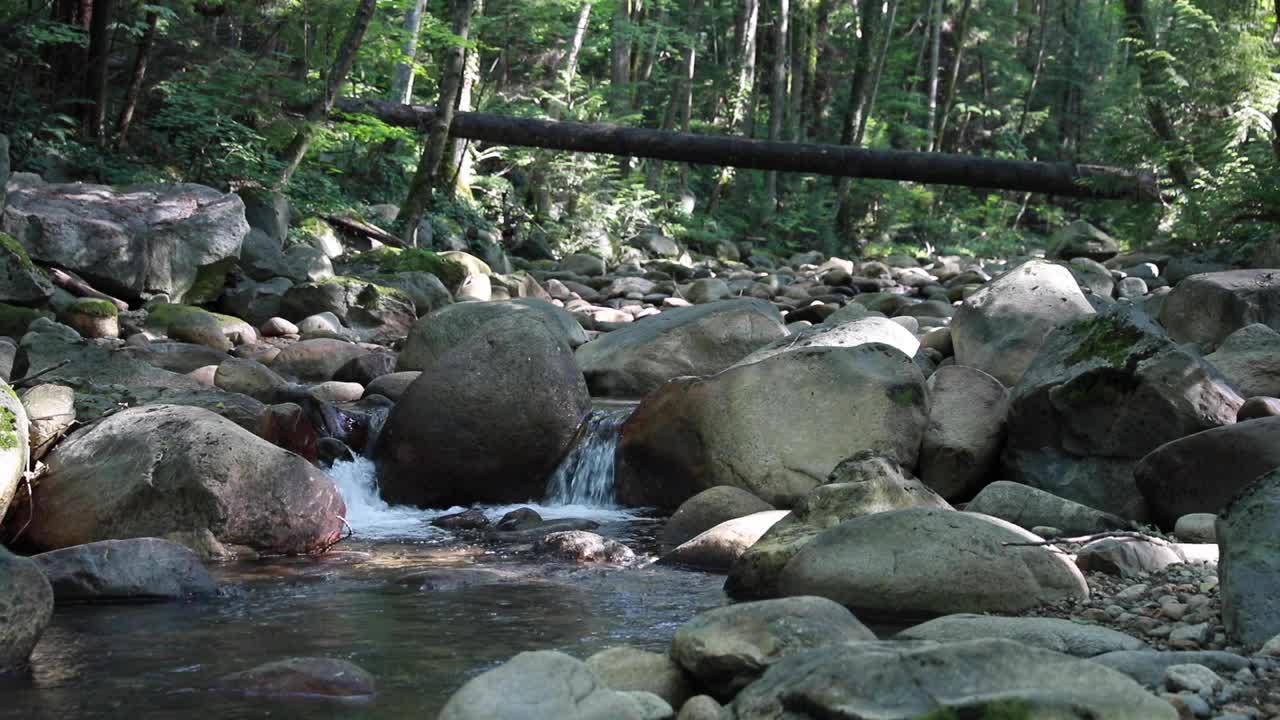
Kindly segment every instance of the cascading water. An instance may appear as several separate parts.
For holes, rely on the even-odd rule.
[[[563,460],[548,482],[546,500],[550,505],[570,505],[596,507],[615,507],[614,480],[614,459],[621,427],[631,412],[632,408],[593,411],[584,424],[576,443]]]

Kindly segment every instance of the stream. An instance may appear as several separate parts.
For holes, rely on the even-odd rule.
[[[35,651],[29,674],[0,681],[0,718],[48,719],[87,718],[169,719],[197,707],[208,720],[251,718],[433,718],[453,691],[470,678],[525,650],[558,649],[582,658],[618,643],[664,652],[675,629],[701,611],[724,604],[722,577],[643,563],[627,568],[580,566],[535,558],[515,547],[471,543],[428,524],[444,512],[387,506],[377,495],[372,462],[359,458],[338,464],[330,471],[346,499],[353,536],[322,557],[284,558],[210,566],[223,589],[221,597],[196,602],[59,607]],[[613,448],[617,411],[594,414],[580,443],[551,481],[547,503],[484,508],[493,521],[515,507],[533,507],[546,519],[584,516],[602,524],[597,532],[631,545],[639,554],[653,553],[656,521],[639,512],[610,506],[612,466],[599,457]],[[323,656],[349,660],[371,672],[377,680],[377,697],[364,703],[248,697],[210,688],[224,675],[290,656]],[[484,570],[488,583],[457,586]],[[408,577],[428,571],[428,581]]]

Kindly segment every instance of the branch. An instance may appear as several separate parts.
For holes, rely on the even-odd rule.
[[[126,312],[130,309],[126,302],[95,289],[83,281],[58,268],[49,268],[49,275],[54,284],[82,297],[88,297],[108,301],[114,304],[119,311]]]
[[[1158,536],[1146,533],[1134,531],[1114,531],[1090,535],[1031,542],[1003,542],[1001,546],[1010,547],[1032,547],[1065,544],[1086,544],[1100,539],[1113,538],[1150,539],[1164,540]]]

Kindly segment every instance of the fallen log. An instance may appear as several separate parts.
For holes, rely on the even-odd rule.
[[[608,124],[567,122],[474,112],[457,112],[451,126],[451,136],[498,144],[657,159],[688,163],[844,177],[893,180],[1007,190],[1099,199],[1159,200],[1157,181],[1151,173],[1107,166],[1065,162],[1037,162],[952,154],[866,149],[839,145],[781,142],[625,127]],[[387,124],[425,131],[436,114],[433,107],[404,105],[378,100],[340,99],[334,108],[342,113],[371,114]]]
[[[58,268],[49,268],[48,275],[53,283],[77,296],[109,301],[121,312],[129,311],[129,306],[126,302],[98,290],[94,288],[84,281]]]
[[[352,217],[331,215],[325,215],[324,219],[341,230],[371,240],[375,240],[384,244],[401,248],[405,247],[404,242],[399,238],[386,232],[380,228]]]

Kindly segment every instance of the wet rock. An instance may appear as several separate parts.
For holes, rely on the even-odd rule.
[[[1056,327],[1095,312],[1068,270],[1045,262],[1031,261],[1019,266],[999,277],[965,300],[952,320],[951,329],[958,364],[977,368],[991,375],[1007,386],[1015,386],[1032,362],[1049,332]]]
[[[1076,502],[1138,522],[1146,519],[1148,499],[1131,476],[1140,459],[1164,443],[1234,421],[1235,412],[1244,401],[1196,354],[1174,344],[1152,320],[1132,307],[1117,306],[1105,314],[1082,319],[1051,332],[1043,342],[1040,353],[1011,394],[1008,433],[1003,459],[1010,478]]]
[[[1215,524],[1217,519],[1216,515],[1209,513],[1193,513],[1179,517],[1175,524],[1174,533],[1179,541],[1185,543],[1216,543],[1216,535]]]
[[[1085,545],[1077,553],[1077,565],[1086,572],[1099,572],[1126,577],[1140,577],[1147,573],[1161,570],[1170,565],[1185,562],[1184,558],[1178,553],[1176,547],[1157,538],[1135,538],[1123,537],[1098,539]]]
[[[851,347],[873,343],[881,343],[898,349],[908,356],[914,356],[921,345],[913,334],[894,321],[884,318],[871,317],[836,325],[826,324],[813,327],[775,341],[753,352],[737,364],[743,365],[752,363],[783,353],[806,348],[829,347]]]
[[[30,655],[51,618],[54,605],[54,596],[49,583],[36,564],[29,559],[16,556],[0,545],[0,675],[26,667]]]
[[[404,292],[359,278],[340,276],[316,282],[295,285],[284,294],[281,303],[281,313],[285,318],[296,321],[321,312],[331,312],[344,327],[351,328],[360,339],[368,342],[387,343],[406,337],[417,318],[416,308],[411,298]],[[298,326],[306,333],[302,322]]]
[[[38,548],[55,549],[104,540],[152,536],[207,528],[222,543],[248,546],[265,553],[303,553],[328,546],[341,535],[345,506],[332,480],[301,457],[277,448],[211,412],[192,407],[153,405],[123,410],[63,441],[47,458],[48,470],[37,487],[27,539]]]
[[[1017,483],[999,481],[987,486],[964,508],[968,511],[985,514],[1002,519],[1024,528],[1031,529],[1037,526],[1046,526],[1058,529],[1061,535],[1082,535],[1114,530],[1128,529],[1132,524],[1119,517],[1061,498],[1039,489]]]
[[[787,515],[788,511],[770,510],[726,521],[715,526],[689,540],[662,556],[660,562],[711,571],[725,572],[776,523]]]
[[[669,383],[645,399],[622,427],[616,472],[617,497],[624,505],[674,507],[707,487],[733,484],[778,507],[789,507],[824,481],[838,462],[862,450],[872,450],[913,468],[928,414],[928,400],[923,376],[910,359],[890,346],[871,344],[848,348],[819,348],[790,352],[702,379],[682,378]]]
[[[346,383],[354,383],[365,386],[379,377],[392,373],[395,368],[397,360],[396,355],[391,352],[373,352],[353,359],[339,369],[334,376],[335,381]]]
[[[482,529],[489,526],[490,522],[482,510],[473,507],[473,509],[441,516],[433,519],[431,525],[437,527],[454,530],[469,530]]]
[[[193,551],[179,544],[158,538],[137,538],[122,540],[109,540],[74,546],[35,555],[32,559],[49,580],[57,603],[178,600],[215,594],[217,584]]]
[[[1248,645],[1260,645],[1280,633],[1280,546],[1280,470],[1273,470],[1247,486],[1220,514],[1216,526],[1220,556],[1219,572],[1223,623],[1229,638]]]
[[[712,375],[729,367],[761,347],[788,334],[776,309],[766,301],[749,299],[736,299],[667,311],[606,334],[579,348],[576,356],[593,394],[599,396],[636,397],[646,395],[674,377]]]
[[[552,651],[523,652],[506,663],[469,681],[449,699],[437,720],[634,720],[665,720],[674,714],[669,704],[651,693],[608,689],[585,663],[562,653]]]
[[[501,531],[516,531],[529,529],[541,525],[544,521],[540,514],[530,508],[524,507],[505,513],[495,525],[495,529]]]
[[[875,640],[875,635],[844,607],[820,597],[794,597],[736,604],[701,613],[677,630],[672,641],[671,657],[696,679],[697,685],[719,699],[728,699],[761,676],[770,666],[787,657],[825,646],[843,643]]]
[[[971,612],[1011,613],[1068,599],[1083,600],[1090,593],[1082,575],[1065,555],[1047,547],[1008,545],[1041,541],[1037,536],[1004,521],[976,514],[934,509],[902,509],[855,518],[820,533],[787,563],[779,578],[779,589],[785,595],[817,595],[833,599],[855,610],[896,617]]]
[[[439,568],[410,574],[399,578],[395,581],[397,585],[412,588],[420,592],[446,592],[474,586],[495,584],[504,581],[504,577],[498,573],[480,568]]]
[[[313,385],[308,392],[315,398],[323,402],[332,403],[350,403],[361,399],[364,393],[364,387],[357,383],[347,382],[329,381]]]
[[[643,691],[656,695],[673,707],[681,707],[692,694],[690,682],[684,671],[676,662],[666,655],[623,646],[607,648],[586,659],[586,665],[600,680],[608,688],[621,691]]]
[[[382,375],[372,380],[365,388],[365,396],[376,394],[386,397],[397,402],[403,395],[411,384],[421,375],[421,371],[404,371]]]
[[[1135,651],[1116,651],[1094,657],[1091,661],[1127,675],[1144,686],[1153,687],[1160,686],[1169,667],[1188,664],[1199,664],[1224,674],[1231,674],[1250,667],[1251,663],[1248,658],[1232,653],[1217,651],[1171,651],[1139,650]]]
[[[1253,397],[1247,399],[1237,413],[1237,422],[1268,417],[1280,416],[1280,398],[1264,397]]]
[[[73,389],[64,385],[48,384],[40,384],[23,391],[19,396],[29,421],[29,442],[32,459],[38,460],[44,457],[53,446],[76,421],[75,394]],[[0,501],[0,517],[3,516],[5,502]]]
[[[223,677],[218,683],[219,689],[254,696],[315,698],[339,700],[358,700],[371,699],[376,693],[375,680],[369,672],[350,662],[331,658],[307,657],[295,657],[268,663],[248,670]]]
[[[316,463],[326,469],[330,468],[337,462],[351,462],[355,460],[356,454],[343,441],[330,437],[322,437],[316,442]]]
[[[439,507],[480,502],[518,502],[542,495],[547,479],[590,410],[590,398],[567,343],[544,323],[531,322],[518,312],[490,321],[439,359],[408,388],[387,419],[374,454],[380,465],[380,492],[390,502]]]
[[[920,479],[946,499],[965,499],[981,489],[996,461],[1003,441],[1005,420],[1008,410],[1008,391],[993,377],[977,369],[958,365],[939,369],[929,377],[930,414],[921,449],[919,471]]]
[[[1179,282],[1165,300],[1159,317],[1172,338],[1179,343],[1192,342],[1208,347],[1215,347],[1235,331],[1254,323],[1261,323],[1273,328],[1280,327],[1280,270],[1232,270],[1221,272],[1209,272],[1193,275]]]
[[[688,499],[674,512],[665,525],[659,537],[663,546],[674,547],[726,521],[775,509],[746,490],[727,485],[723,485],[707,489]]]
[[[1280,466],[1280,417],[1269,417],[1231,424],[1182,437],[1156,448],[1142,459],[1135,469],[1136,482],[1151,512],[1151,519],[1162,527],[1171,528],[1180,516],[1192,513],[1217,513],[1238,493],[1261,475]]]
[[[1029,617],[1011,617],[965,614],[944,616],[907,629],[899,633],[895,638],[947,642],[994,638],[1010,640],[1030,646],[1074,656],[1087,658],[1114,651],[1147,649],[1144,642],[1127,634],[1101,626],[1055,618]]]
[[[282,376],[302,382],[316,383],[331,380],[340,368],[356,358],[368,354],[369,350],[355,344],[336,339],[318,338],[305,340],[290,345],[281,352],[270,365],[271,369]]]
[[[1243,397],[1280,395],[1280,333],[1261,323],[1254,323],[1237,330],[1225,338],[1215,352],[1205,356],[1205,360],[1219,370],[1238,390]]]
[[[1065,260],[1082,257],[1103,263],[1119,254],[1119,245],[1114,239],[1085,220],[1076,220],[1055,232],[1050,241],[1054,257]]]
[[[514,543],[536,543],[550,534],[562,532],[583,531],[590,531],[599,527],[599,523],[585,518],[562,518],[551,520],[545,520],[514,530],[500,530],[501,522],[486,534],[486,538],[499,542]]]
[[[475,336],[490,323],[503,318],[514,318],[529,322],[539,322],[553,335],[559,337],[572,349],[586,342],[585,332],[570,314],[545,301],[534,299],[517,300],[479,303],[461,303],[444,307],[425,316],[415,323],[398,358],[396,368],[401,371],[413,370],[422,371],[431,367],[448,352],[463,342]]]
[[[836,465],[827,483],[816,488],[798,503],[791,513],[777,522],[732,565],[725,589],[734,598],[772,597],[779,594],[777,580],[784,567],[807,543],[824,530],[856,517],[892,510],[914,507],[950,508],[949,504],[919,481],[908,475],[893,461],[868,453],[861,453]]]
[[[311,462],[318,461],[318,448],[319,438],[315,424],[307,411],[295,403],[278,403],[267,407],[261,415],[256,433],[259,437],[276,446],[294,453]]]
[[[587,531],[574,530],[549,533],[535,544],[533,550],[538,555],[553,555],[559,558],[580,563],[592,563],[625,564],[634,561],[635,556],[632,550],[621,543]]]
[[[1087,717],[1102,720],[1174,720],[1178,717],[1173,708],[1123,675],[1088,661],[1006,640],[994,639],[909,647],[883,643],[854,643],[830,646],[784,658],[736,697],[728,709],[733,720],[762,720],[785,717],[786,708],[806,708],[799,717],[872,717],[891,720],[925,717],[941,711],[973,712],[977,718],[1012,709],[1021,717]]]

